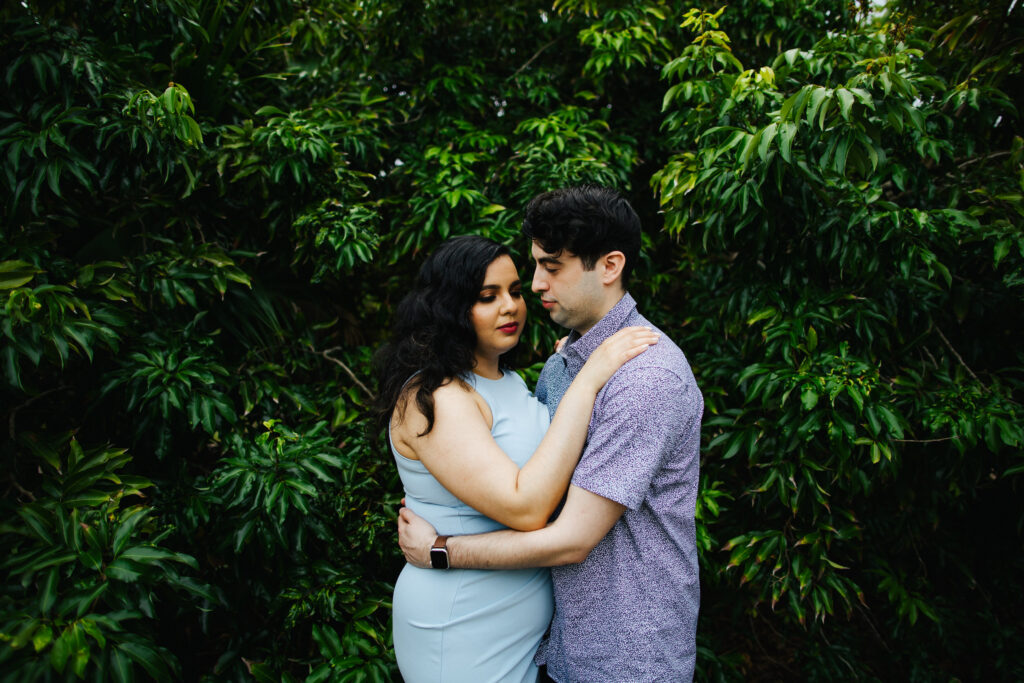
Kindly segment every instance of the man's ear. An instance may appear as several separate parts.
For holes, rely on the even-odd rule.
[[[599,258],[597,266],[600,270],[602,283],[606,285],[610,285],[621,279],[622,274],[626,259],[622,251],[612,251]]]

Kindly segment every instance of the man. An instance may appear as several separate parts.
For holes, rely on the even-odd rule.
[[[429,568],[433,551],[436,566],[491,569],[551,566],[556,608],[549,636],[541,645],[536,658],[555,682],[689,681],[693,676],[699,592],[694,513],[698,482],[699,434],[704,402],[682,351],[662,334],[661,340],[617,372],[597,397],[584,450],[557,521],[533,533],[507,530],[472,536],[439,537],[430,525],[405,508],[399,515],[400,544],[410,563]],[[532,255],[536,263],[532,286],[554,322],[572,330],[564,346],[547,361],[535,391],[552,413],[572,380],[598,344],[623,326],[651,324],[639,314],[625,286],[640,249],[640,220],[625,199],[609,188],[582,186],[545,193],[532,200],[525,211],[523,233],[532,240]]]

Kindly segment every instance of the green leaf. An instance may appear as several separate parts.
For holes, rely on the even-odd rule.
[[[39,619],[33,618],[24,622],[20,629],[8,643],[12,649],[19,649],[23,647],[32,640],[34,634],[41,623]]]
[[[112,545],[112,552],[115,557],[119,556],[123,551],[129,542],[135,535],[137,529],[149,516],[150,510],[141,507],[137,507],[128,511],[121,516],[120,522],[114,534]]]
[[[844,120],[849,121],[850,119],[850,114],[854,101],[854,94],[845,88],[838,88],[835,92],[840,102],[840,111]]]
[[[345,654],[345,650],[339,637],[331,626],[313,625],[313,638],[318,644],[320,651],[323,656],[331,658],[343,656]]]
[[[836,147],[833,162],[833,168],[838,175],[844,175],[845,171],[848,155],[852,140],[850,135],[843,135],[838,141]]]
[[[63,673],[68,659],[72,653],[73,649],[72,638],[70,629],[66,629],[55,641],[50,653],[50,665],[59,673]]]
[[[47,574],[44,582],[41,588],[39,598],[40,612],[45,615],[48,614],[56,599],[59,579],[59,572],[57,567],[52,567]]]
[[[263,662],[257,662],[252,665],[251,672],[254,679],[260,683],[281,683],[281,676],[276,672],[270,666]]]
[[[106,570],[107,575],[111,578],[130,583],[137,581],[142,575],[142,567],[123,558],[119,558],[107,565]]]
[[[1007,238],[999,241],[995,244],[993,251],[994,267],[998,267],[1000,262],[1010,253],[1012,244],[1011,239]]]
[[[758,311],[748,318],[746,322],[748,326],[765,319],[775,316],[778,311],[773,307],[767,307]]]
[[[322,683],[331,679],[332,675],[334,673],[330,663],[325,662],[321,664],[305,679],[305,683]]]
[[[123,559],[136,561],[144,563],[152,563],[166,559],[176,559],[176,554],[172,552],[149,546],[135,546],[125,550],[119,557]]]
[[[801,393],[801,400],[804,410],[809,411],[813,409],[817,404],[820,397],[818,392],[813,385],[807,384],[804,387]]]
[[[903,438],[904,433],[899,421],[895,415],[890,409],[883,405],[877,403],[876,407],[878,412],[888,428],[890,432],[895,438],[899,439]]]
[[[53,636],[53,632],[50,626],[46,624],[43,624],[35,631],[32,637],[32,641],[35,652],[40,652],[48,646],[52,642]]]
[[[740,154],[739,159],[743,171],[745,171],[748,166],[764,132],[764,129],[759,129],[755,134],[748,135],[746,144]]]
[[[781,128],[779,138],[779,146],[780,154],[787,163],[792,163],[792,142],[798,130],[798,123],[794,122],[785,122]]]
[[[810,94],[809,106],[806,113],[806,121],[812,128],[815,124],[817,115],[822,105],[831,95],[831,91],[825,88],[814,86]]]
[[[16,260],[0,261],[0,290],[20,287],[31,281],[35,275],[44,271],[24,261]]]
[[[115,648],[110,651],[110,662],[114,680],[118,683],[134,683],[134,672],[129,658],[125,653]]]
[[[135,662],[141,665],[152,678],[161,681],[169,681],[171,677],[166,664],[156,651],[148,645],[138,642],[120,642],[116,647],[127,655]]]

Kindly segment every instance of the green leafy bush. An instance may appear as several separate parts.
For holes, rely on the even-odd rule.
[[[395,680],[388,624],[391,583],[401,568],[393,524],[401,493],[384,441],[371,427],[371,357],[423,256],[450,234],[479,233],[508,243],[529,280],[528,248],[519,237],[519,211],[531,197],[556,185],[593,180],[625,189],[645,223],[644,254],[631,290],[646,313],[684,347],[707,400],[697,521],[703,576],[698,679],[1020,679],[1021,540],[1021,289],[1024,284],[1024,143],[1020,138],[1022,5],[903,0],[885,5],[744,0],[722,7],[653,0],[486,3],[450,2],[137,2],[32,0],[0,8],[0,155],[0,346],[5,480],[0,659],[6,680]],[[559,333],[532,304],[520,360],[530,381]]]
[[[130,681],[140,676],[163,681],[178,680],[182,670],[173,653],[153,640],[160,600],[200,601],[210,608],[217,598],[190,574],[199,567],[193,556],[167,549],[162,543],[174,529],[161,527],[152,507],[143,503],[150,480],[120,472],[131,460],[123,450],[100,448],[84,451],[74,437],[48,443],[29,433],[21,439],[23,449],[39,464],[41,495],[16,508],[16,518],[0,527],[9,554],[2,566],[4,594],[0,615],[0,637],[6,645],[0,652],[5,681],[43,680],[66,671],[78,678],[93,677],[103,680]]]

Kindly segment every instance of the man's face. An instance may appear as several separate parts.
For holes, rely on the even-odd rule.
[[[580,258],[564,250],[557,254],[545,252],[535,240],[531,252],[536,264],[531,289],[539,295],[542,303],[554,322],[564,327],[575,330],[582,336],[603,316],[603,286],[597,269],[586,270]]]

